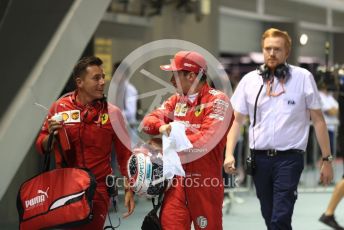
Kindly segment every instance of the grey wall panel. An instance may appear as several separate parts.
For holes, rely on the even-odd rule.
[[[220,52],[225,53],[240,53],[257,52],[261,52],[260,39],[261,41],[261,35],[263,31],[263,27],[261,22],[242,18],[234,17],[227,15],[220,15],[219,40],[219,46]]]
[[[221,6],[224,6],[237,9],[250,11],[255,12],[256,10],[256,0],[246,0],[242,1],[234,0],[221,0]]]
[[[342,11],[335,11],[335,9],[332,13],[333,17],[333,26],[337,26],[344,27],[344,12]],[[344,5],[344,2],[343,3]]]
[[[0,92],[0,119],[6,110],[18,90],[29,74],[30,71],[36,63],[36,61],[42,53],[65,14],[73,2],[69,0],[61,0],[58,5],[54,0],[38,0],[28,1],[12,0],[8,12],[3,20],[2,26],[0,29],[0,42],[1,58],[0,65],[1,69],[2,89]]]
[[[293,2],[289,0],[265,0],[265,13],[273,15],[280,16],[288,17],[296,21],[297,20],[301,20],[316,23],[326,24],[326,9],[322,7],[308,5],[306,4],[302,4],[297,2]]]
[[[334,52],[334,63],[338,63],[343,65],[344,61],[344,33],[337,33],[339,34],[334,34],[333,39],[334,42],[333,47],[335,47]]]
[[[110,38],[112,41],[112,58],[113,62],[119,61],[127,56],[131,52],[135,49],[144,44],[144,40],[143,40],[146,36],[146,34],[149,30],[149,28],[140,26],[128,25],[124,25],[116,23],[105,22],[101,22],[95,33],[95,37]]]
[[[300,55],[301,56],[317,57],[321,60],[325,61],[325,44],[326,40],[331,42],[331,38],[327,32],[325,32],[310,30],[300,29],[300,34],[304,33],[308,35],[308,43],[304,46],[299,45]],[[331,49],[333,48],[332,46]]]
[[[4,0],[0,1],[0,26],[1,28],[2,20],[8,11],[6,10],[10,8],[9,7],[11,0]]]

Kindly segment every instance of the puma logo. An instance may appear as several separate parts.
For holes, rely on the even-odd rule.
[[[49,189],[49,186],[46,191],[41,190],[37,190],[38,195],[29,200],[25,200],[25,205],[26,209],[30,209],[35,207],[38,206],[43,205],[43,204],[46,200],[47,197],[48,199],[48,195],[47,193]]]
[[[47,199],[48,197],[48,193],[47,195],[49,188],[49,186],[46,191],[40,190],[37,191],[38,194],[42,194],[46,196]]]

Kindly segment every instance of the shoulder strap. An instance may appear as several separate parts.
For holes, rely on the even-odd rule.
[[[48,139],[47,148],[48,148],[46,152],[44,152],[44,157],[45,155],[44,161],[43,172],[49,171],[50,168],[51,156],[53,148],[54,142],[57,144],[58,152],[60,153],[62,160],[62,167],[68,167],[67,161],[66,160],[64,156],[64,152],[61,145],[57,137],[56,139],[53,133],[49,135]]]
[[[63,168],[69,167],[68,166],[67,162],[65,158],[65,154],[62,147],[60,142],[58,138],[54,138],[56,139],[56,142],[59,154],[60,154],[62,160],[61,164]]]
[[[44,151],[44,163],[42,171],[45,172],[49,170],[50,166],[51,158],[50,159],[51,148],[52,150],[53,136],[54,138],[53,134],[50,134],[48,138],[47,149],[47,151]]]

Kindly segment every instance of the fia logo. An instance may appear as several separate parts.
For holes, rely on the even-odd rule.
[[[288,100],[287,104],[290,105],[295,105],[295,101],[293,100]]]

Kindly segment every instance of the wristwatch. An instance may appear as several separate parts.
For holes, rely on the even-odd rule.
[[[333,161],[333,157],[331,154],[326,157],[324,157],[323,156],[322,161],[326,161],[331,162]]]

